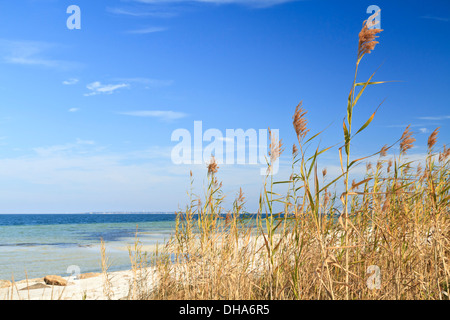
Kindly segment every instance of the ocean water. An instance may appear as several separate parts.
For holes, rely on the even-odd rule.
[[[170,238],[175,226],[175,214],[22,214],[16,215],[0,214],[0,279],[11,279],[13,275],[16,281],[28,278],[36,278],[51,274],[69,276],[71,272],[68,268],[72,266],[77,266],[81,273],[101,271],[101,258],[100,243],[102,238],[105,243],[106,253],[111,264],[110,271],[125,270],[131,267],[129,256],[128,247],[134,245],[136,233],[144,251],[151,252],[157,243],[162,244]]]

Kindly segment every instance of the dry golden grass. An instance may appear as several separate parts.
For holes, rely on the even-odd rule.
[[[218,169],[213,158],[208,167],[208,183],[204,200],[190,192],[191,199],[185,210],[177,214],[175,235],[151,260],[156,273],[155,285],[143,295],[136,293],[132,296],[148,299],[396,299],[423,299],[440,300],[449,298],[450,223],[449,219],[450,181],[449,163],[450,151],[445,146],[436,153],[433,149],[437,143],[438,129],[433,132],[428,141],[428,155],[422,163],[409,162],[405,156],[415,140],[408,126],[400,139],[398,156],[385,159],[394,145],[384,147],[373,155],[360,159],[352,159],[350,149],[351,141],[372,122],[376,112],[354,133],[352,129],[353,109],[366,88],[383,82],[371,82],[373,75],[366,82],[356,83],[359,64],[366,53],[370,53],[378,42],[374,40],[381,30],[368,30],[365,23],[360,33],[355,75],[348,102],[347,116],[343,124],[343,145],[338,149],[342,173],[329,182],[325,168],[319,180],[317,164],[319,156],[332,148],[312,147],[321,132],[308,138],[306,113],[299,104],[294,112],[293,123],[299,146],[294,145],[292,152],[292,174],[288,181],[274,182],[271,175],[267,175],[260,198],[258,214],[250,220],[246,217],[244,207],[245,199],[241,189],[231,210],[224,215],[222,204],[224,197],[217,179]],[[362,161],[379,156],[375,166],[367,164],[365,177],[359,181],[351,180],[351,170]],[[281,141],[271,139],[270,166],[281,154]],[[273,191],[278,184],[288,185],[288,191],[284,196]],[[346,190],[337,195],[336,184],[343,182]],[[275,204],[282,205],[283,210],[275,212]]]
[[[394,168],[389,175],[386,170],[386,161],[379,160],[377,167],[368,169],[365,179],[352,185],[347,219],[342,213],[344,194],[340,197],[321,187],[308,185],[309,180],[303,180],[294,174],[289,194],[272,198],[269,189],[274,183],[269,181],[261,198],[261,207],[270,209],[250,220],[242,219],[244,195],[240,192],[231,211],[225,216],[219,215],[222,196],[212,174],[205,204],[194,200],[184,212],[179,213],[174,237],[153,262],[159,281],[147,297],[154,299],[448,299],[450,231],[449,216],[449,160],[435,162],[435,155],[430,153],[421,174],[413,175],[400,157],[394,159]],[[381,271],[379,289],[369,285],[369,281],[374,281],[374,265]],[[284,212],[271,213],[270,208],[276,201],[285,204]],[[310,196],[305,191],[301,197],[295,192],[313,188],[318,191]]]

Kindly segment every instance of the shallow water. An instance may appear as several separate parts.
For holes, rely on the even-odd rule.
[[[71,272],[67,269],[71,266],[77,266],[81,273],[101,271],[101,265],[100,242],[102,238],[105,242],[106,252],[111,264],[110,271],[129,269],[130,265],[128,246],[134,246],[136,231],[144,250],[151,252],[156,243],[160,244],[169,239],[175,224],[175,214],[69,214],[23,215],[0,215],[0,279],[11,279],[13,275],[15,280],[22,280],[26,278],[36,278],[51,274],[68,276]]]

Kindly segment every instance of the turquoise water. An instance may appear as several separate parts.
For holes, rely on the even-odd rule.
[[[152,252],[156,243],[162,244],[169,239],[175,224],[175,214],[65,214],[55,215],[48,215],[0,215],[0,279],[10,279],[13,275],[15,280],[22,280],[26,278],[36,278],[51,274],[66,276],[70,274],[67,269],[71,266],[78,266],[81,273],[101,271],[101,265],[100,242],[102,238],[105,242],[106,252],[111,264],[110,271],[130,269],[130,263],[128,247],[134,245],[137,227],[138,237],[145,251]]]

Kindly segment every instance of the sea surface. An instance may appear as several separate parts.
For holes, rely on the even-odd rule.
[[[136,238],[136,232],[143,250],[151,253],[157,243],[162,244],[169,239],[174,230],[176,214],[0,214],[0,279],[9,280],[13,277],[15,281],[43,277],[50,274],[54,275],[69,276],[73,271],[75,265],[81,273],[92,272],[101,272],[101,238],[105,243],[106,253],[111,265],[109,271],[127,270],[131,268],[128,248],[134,246]]]

